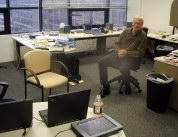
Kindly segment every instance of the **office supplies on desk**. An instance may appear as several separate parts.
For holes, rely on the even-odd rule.
[[[95,35],[102,35],[103,34],[100,29],[96,28],[92,28],[91,31],[92,34]]]
[[[56,95],[52,95],[48,97],[48,109],[39,111],[39,113],[42,118],[47,126],[50,127],[57,125],[58,125],[71,122],[76,120],[80,120],[86,118],[87,113],[88,109],[89,99],[91,90],[90,92],[89,88],[88,90],[79,91],[75,92],[65,93]]]
[[[24,129],[29,127],[31,126],[32,118],[32,100],[26,100],[22,101],[15,101],[3,103],[0,104],[0,133],[3,132],[14,130],[20,129],[24,128]]]

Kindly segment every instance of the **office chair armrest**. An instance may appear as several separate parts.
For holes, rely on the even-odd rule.
[[[3,88],[2,91],[0,95],[0,100],[2,100],[5,95],[6,92],[8,87],[8,83],[6,82],[1,82],[0,80],[0,86],[4,87]]]
[[[65,70],[67,73],[68,78],[71,76],[68,68],[63,62],[59,61],[51,61],[54,62],[59,63]]]
[[[23,70],[24,70],[24,78],[26,83],[27,76],[26,75],[26,71],[30,72],[32,76],[34,76],[35,79],[37,83],[37,85],[41,86],[40,82],[36,74],[31,70],[27,68],[24,67],[20,69]]]

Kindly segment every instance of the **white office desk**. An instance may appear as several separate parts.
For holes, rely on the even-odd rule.
[[[153,54],[155,56],[160,56],[160,54],[158,54],[162,51],[159,51],[156,49],[158,45],[165,45],[170,46],[175,48],[173,49],[178,49],[178,37],[177,35],[172,35],[171,33],[165,32],[150,32],[147,34],[148,40],[148,48],[149,52]],[[177,36],[177,39],[174,38],[176,38]]]
[[[28,132],[26,136],[24,137],[55,137],[56,134],[57,136],[58,137],[76,137],[76,134],[69,128],[71,127],[69,122],[69,124],[67,124],[56,126],[49,128],[46,126],[44,122],[36,120],[35,118],[42,120],[40,116],[39,115],[39,110],[47,109],[47,102],[41,102],[39,103],[33,103],[33,117],[36,117],[34,118],[33,119],[33,123],[31,128],[29,129],[28,127],[27,132]],[[8,132],[0,133],[0,137],[22,137],[22,135],[24,131],[23,129],[19,129],[21,130],[17,130]],[[88,118],[95,116],[97,116],[93,113],[93,109],[89,107],[87,117]],[[110,136],[113,137],[126,137],[124,132],[122,129],[118,134]],[[67,130],[67,131],[62,132],[57,135],[58,131],[59,132],[65,130]],[[66,129],[70,129],[69,131]]]
[[[58,35],[56,36],[61,37],[65,37],[74,38],[75,41],[78,40],[92,39],[96,39],[97,41],[96,49],[98,54],[104,54],[106,47],[106,38],[109,37],[117,37],[123,32],[121,31],[116,31],[114,32],[110,32],[106,34],[97,35],[81,33],[66,33],[68,34],[61,33]],[[18,68],[21,67],[21,53],[20,48],[21,46],[25,46],[31,49],[36,49],[35,44],[35,40],[29,38],[30,33],[21,33],[23,34],[18,34],[12,35],[13,41],[14,39],[14,44],[16,47],[16,52],[17,66]],[[62,53],[71,52],[69,51],[76,49],[74,48],[65,48],[64,51],[58,51],[60,50],[54,51],[51,52],[53,53]],[[43,36],[47,39],[54,39],[57,37],[55,36],[48,36],[48,34],[46,34]],[[40,32],[36,32],[35,35],[44,35]],[[56,32],[49,32],[49,34],[52,33],[58,33]],[[45,46],[44,48],[46,48]]]
[[[154,40],[159,40],[165,42],[173,43],[174,44],[178,44],[178,39],[176,40],[172,39],[175,37],[178,37],[175,33],[175,35],[173,35],[170,33],[165,33],[167,32],[163,33],[158,33],[154,32],[156,33],[148,33],[147,37],[148,35],[148,38],[156,39]]]

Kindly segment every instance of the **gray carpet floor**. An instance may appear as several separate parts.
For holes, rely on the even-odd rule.
[[[136,72],[132,72],[132,75],[136,77],[139,80],[142,91],[142,93],[138,93],[136,89],[132,87],[132,95],[118,94],[118,90],[120,85],[116,82],[111,83],[111,95],[107,96],[108,97],[103,98],[104,106],[104,112],[123,125],[125,133],[127,137],[178,137],[178,112],[172,110],[168,108],[166,113],[159,114],[147,108],[147,102],[146,104],[147,96],[147,83],[146,74],[152,73],[153,63],[153,59],[146,58],[146,64],[142,64],[140,69]],[[93,101],[96,95],[100,92],[101,86],[99,82],[98,67],[97,60],[102,56],[89,55],[85,56],[80,56],[80,74],[82,78],[85,82],[74,86],[70,86],[70,92],[86,89],[91,89],[91,93],[89,106],[92,107],[93,105]],[[9,87],[7,93],[5,97],[16,98],[14,99],[20,100],[24,99],[24,89],[23,72],[15,67],[14,63],[10,62],[11,63],[1,63],[0,65],[5,67],[0,68],[0,81],[5,81],[9,83]],[[41,93],[39,89],[29,84],[28,89],[28,98],[32,98],[35,103],[41,101]],[[113,78],[115,76],[119,74],[119,71],[111,68],[110,67],[108,71],[109,75],[109,78]],[[58,94],[64,92],[66,92],[66,88],[64,86],[52,90],[52,94]],[[45,89],[45,101],[47,101],[48,93]]]

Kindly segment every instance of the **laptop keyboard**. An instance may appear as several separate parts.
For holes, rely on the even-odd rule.
[[[39,111],[40,115],[43,119],[47,121],[48,117],[48,110],[46,109],[47,110],[43,110]]]

